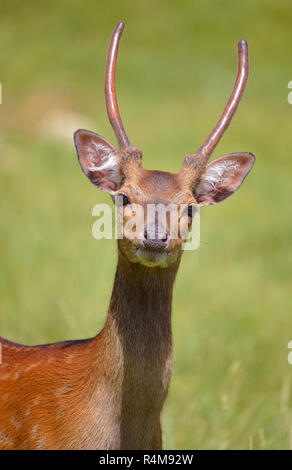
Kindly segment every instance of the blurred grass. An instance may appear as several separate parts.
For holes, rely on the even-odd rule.
[[[185,253],[175,288],[173,322],[174,330],[175,368],[171,387],[163,415],[165,442],[167,448],[249,448],[283,449],[292,448],[292,369],[287,360],[287,344],[292,338],[291,309],[291,146],[291,106],[287,101],[287,84],[292,78],[290,55],[292,45],[291,24],[291,1],[188,1],[132,2],[94,1],[10,2],[1,0],[0,32],[3,103],[0,108],[0,327],[1,335],[28,344],[91,336],[101,328],[106,314],[116,261],[115,241],[96,241],[91,237],[92,205],[109,199],[88,183],[80,171],[72,143],[58,139],[49,126],[57,112],[64,115],[64,136],[66,132],[66,115],[81,116],[93,122],[92,129],[114,141],[104,106],[103,79],[109,37],[116,22],[123,19],[127,27],[122,43],[118,72],[118,86],[120,106],[131,141],[144,149],[144,167],[178,171],[185,153],[192,151],[202,142],[220,114],[233,85],[236,69],[236,41],[243,36],[250,43],[251,73],[246,93],[232,125],[213,156],[236,151],[253,151],[257,157],[256,165],[240,191],[220,205],[203,209],[201,213],[201,245],[199,251]],[[42,137],[48,126],[47,138]]]

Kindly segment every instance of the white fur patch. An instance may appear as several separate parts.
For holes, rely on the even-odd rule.
[[[36,363],[32,363],[29,365],[27,367],[25,371],[26,372],[27,372],[34,368],[39,366],[41,363],[42,362],[38,362]]]
[[[198,195],[217,189],[217,184],[222,185],[227,184],[230,179],[235,176],[235,174],[240,165],[237,161],[229,159],[231,160],[222,160],[208,166],[206,172],[205,177],[197,188],[196,193]]]
[[[111,179],[118,184],[121,182],[121,175],[119,169],[118,160],[117,158],[119,153],[114,151],[109,147],[100,143],[95,142],[93,138],[86,148],[86,153],[87,159],[91,166],[86,170],[89,172],[99,172],[110,173]],[[96,165],[98,158],[100,159],[100,164]]]
[[[6,445],[10,446],[13,445],[13,441],[8,434],[4,431],[1,431],[0,429],[0,444]]]
[[[12,424],[14,425],[16,429],[19,429],[21,427],[22,423],[22,422],[19,418],[15,417],[12,417],[11,420]]]
[[[36,444],[35,449],[38,450],[42,450],[47,449],[47,442],[45,438],[43,438]]]
[[[164,252],[162,253],[156,253],[150,252],[142,248],[138,248],[137,253],[137,259],[138,257],[140,263],[146,265],[144,266],[152,267],[154,266],[167,267],[167,258],[168,254]]]
[[[33,401],[34,405],[36,405],[40,403],[41,396],[39,395],[34,399],[34,403]]]
[[[31,430],[31,434],[32,438],[34,438],[38,437],[39,433],[40,426],[39,424],[35,424],[32,428]]]

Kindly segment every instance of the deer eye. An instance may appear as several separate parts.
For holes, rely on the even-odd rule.
[[[124,206],[128,204],[129,204],[130,201],[129,201],[128,197],[124,194],[119,194],[120,197],[122,197],[123,205]]]
[[[193,216],[193,207],[194,206],[190,205],[188,207],[188,215],[191,219]]]

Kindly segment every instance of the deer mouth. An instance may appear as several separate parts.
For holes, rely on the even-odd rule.
[[[167,260],[169,253],[163,249],[152,249],[141,247],[139,247],[136,252],[136,255],[139,261],[143,264],[150,267],[151,266],[157,266],[166,267],[167,265]]]

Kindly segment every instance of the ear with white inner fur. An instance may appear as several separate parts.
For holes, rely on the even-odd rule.
[[[113,145],[104,138],[92,132],[81,129],[74,132],[74,140],[80,165],[83,172],[94,185],[103,190],[107,191],[112,194],[119,188],[122,179],[118,159],[119,152]]]
[[[256,157],[251,153],[236,153],[222,156],[212,161],[207,165],[204,177],[203,178],[195,189],[194,196],[200,206],[217,204],[235,192],[239,187],[253,166]]]

